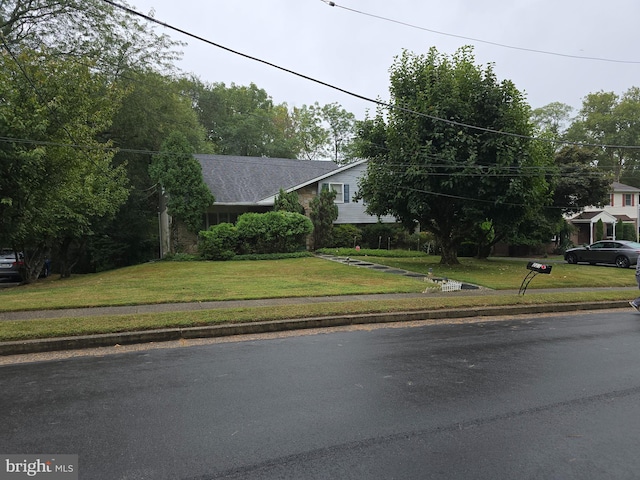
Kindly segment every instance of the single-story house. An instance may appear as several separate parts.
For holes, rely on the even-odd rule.
[[[630,223],[634,225],[636,236],[638,235],[639,204],[640,196],[640,189],[617,182],[612,182],[609,203],[603,207],[588,207],[582,212],[568,219],[568,221],[578,228],[572,239],[574,244],[580,244],[593,243],[595,240],[595,226],[601,219],[605,227],[604,233],[606,238],[615,239],[616,235],[615,227],[617,222],[621,220],[624,223]]]
[[[273,209],[276,198],[281,188],[286,192],[296,191],[307,216],[310,211],[310,202],[325,186],[335,191],[339,214],[335,224],[346,224],[365,225],[379,222],[395,223],[395,217],[389,216],[380,218],[366,214],[363,202],[354,200],[358,185],[358,180],[366,173],[367,161],[362,160],[344,166],[340,166],[331,161],[313,161],[293,159],[202,154],[195,155],[201,165],[203,178],[215,197],[215,202],[204,214],[203,229],[223,222],[234,223],[241,214],[249,212],[263,213]],[[169,218],[164,211],[160,215],[161,255],[169,250]]]

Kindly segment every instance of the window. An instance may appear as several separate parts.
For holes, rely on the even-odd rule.
[[[340,183],[330,183],[326,184],[322,184],[322,188],[328,188],[335,192],[336,192],[335,203],[349,203],[350,199],[349,198],[349,185]]]
[[[630,194],[623,194],[623,206],[633,206],[634,204],[634,195],[629,193]]]

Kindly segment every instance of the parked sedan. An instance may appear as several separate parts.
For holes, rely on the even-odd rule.
[[[599,264],[613,264],[621,268],[626,268],[637,263],[640,252],[640,243],[622,240],[603,240],[592,244],[567,250],[564,256],[567,263],[572,264],[580,263]]]
[[[13,251],[6,249],[2,249],[0,252],[0,279],[20,280],[21,278],[19,269],[22,265],[22,260],[20,257],[17,261],[15,255]]]

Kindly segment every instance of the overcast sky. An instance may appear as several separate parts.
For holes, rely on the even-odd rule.
[[[440,53],[452,54],[462,45],[474,45],[477,64],[492,63],[499,78],[512,80],[534,109],[557,100],[578,109],[587,93],[610,90],[622,95],[631,86],[640,86],[640,28],[640,2],[635,0],[450,0],[437,2],[425,0],[336,0],[334,8],[319,0],[128,0],[136,10],[148,14],[153,8],[156,19],[224,46],[366,97],[388,100],[389,70],[394,58],[404,49],[421,55],[434,45]],[[267,92],[277,104],[285,102],[290,106],[338,103],[362,120],[366,111],[375,112],[376,105],[157,26],[157,30],[187,43],[179,67],[206,82],[245,85],[252,82]],[[616,62],[579,59],[502,47],[487,42],[572,56],[605,58]],[[410,24],[416,28],[376,18],[372,15]],[[475,38],[483,42],[454,37]]]

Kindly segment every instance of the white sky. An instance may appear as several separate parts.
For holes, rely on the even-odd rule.
[[[153,9],[158,20],[227,47],[364,96],[388,101],[389,69],[395,56],[405,49],[421,55],[434,45],[439,52],[451,55],[462,45],[471,44],[475,47],[476,64],[494,63],[498,79],[511,79],[520,91],[524,91],[531,106],[536,108],[558,100],[579,109],[586,94],[601,91],[612,91],[621,94],[633,86],[640,86],[640,28],[640,2],[635,0],[449,0],[436,2],[421,0],[336,0],[336,8],[317,0],[129,0],[131,6],[145,14]],[[275,102],[296,106],[337,102],[362,120],[366,111],[375,112],[375,105],[157,26],[156,30],[188,43],[179,67],[206,82],[245,85],[252,82],[267,92]],[[410,24],[426,29],[518,47],[581,56],[597,57],[638,63],[618,63],[569,58],[501,47],[412,28],[339,8],[344,7]]]

